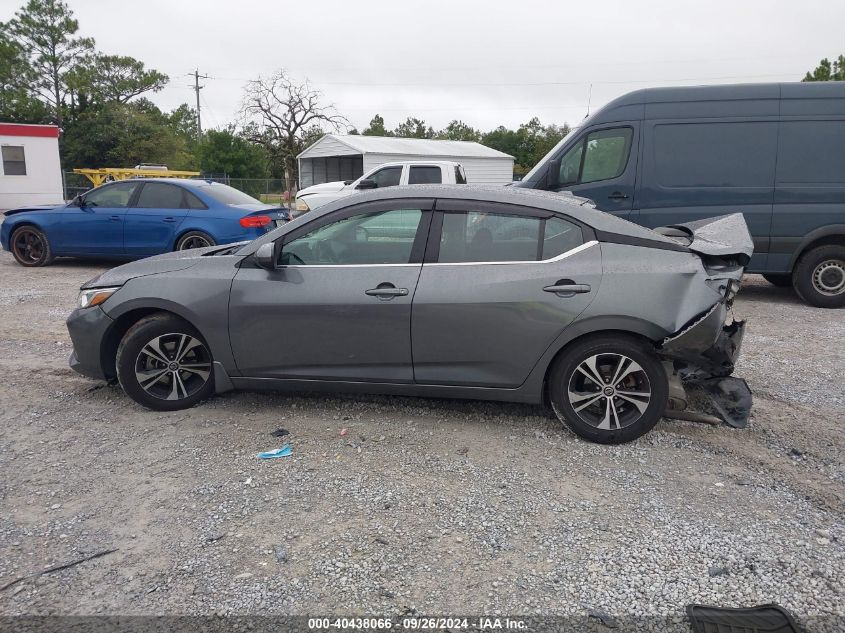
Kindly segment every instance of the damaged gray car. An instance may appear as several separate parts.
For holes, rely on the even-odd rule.
[[[738,427],[746,424],[752,399],[745,381],[731,377],[743,338],[744,323],[727,319],[753,246],[741,214],[650,230],[598,211],[586,199],[524,190],[424,185],[382,189],[335,202],[285,225],[252,242],[170,253],[120,266],[84,284],[68,326],[74,346],[70,366],[91,378],[117,379],[130,398],[153,410],[173,410],[189,407],[214,394],[236,389],[357,392],[550,404],[559,418],[580,436],[601,443],[625,443],[647,433],[662,416],[723,421]]]

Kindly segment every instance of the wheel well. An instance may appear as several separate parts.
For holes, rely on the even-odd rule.
[[[184,317],[173,312],[156,308],[139,308],[128,312],[117,318],[106,335],[101,346],[100,353],[101,366],[107,379],[116,378],[116,358],[118,346],[128,330],[142,318],[155,314],[171,315],[184,320]]]
[[[822,246],[832,245],[845,246],[845,235],[839,234],[833,234],[820,237],[806,245],[797,255],[794,259],[790,271],[792,270],[803,255],[815,248]]]
[[[547,406],[551,405],[549,393],[549,377],[553,368],[558,360],[569,348],[585,339],[598,336],[613,335],[626,337],[649,345],[653,347],[655,342],[647,337],[636,332],[625,330],[614,330],[598,330],[582,334],[569,341],[562,347],[558,351],[553,357],[546,368],[543,381],[543,404]]]

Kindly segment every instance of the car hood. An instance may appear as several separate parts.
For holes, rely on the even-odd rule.
[[[41,211],[49,211],[64,208],[68,205],[61,203],[59,204],[35,205],[9,210],[3,213],[3,215],[8,216],[26,212]]]
[[[331,182],[323,183],[304,188],[298,192],[297,197],[320,193],[334,193],[343,190],[347,185],[342,181]]]
[[[183,270],[199,264],[206,257],[218,251],[236,250],[249,242],[245,241],[237,243],[165,253],[128,263],[109,270],[83,284],[82,289],[102,287],[118,287],[135,278],[157,274]]]
[[[701,255],[720,257],[736,256],[746,265],[753,254],[753,242],[743,215],[739,213],[732,214],[683,223],[675,224],[655,229],[659,233],[683,244],[692,251]]]

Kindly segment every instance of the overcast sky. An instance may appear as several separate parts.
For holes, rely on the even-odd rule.
[[[419,116],[438,129],[457,117],[485,131],[498,125],[516,126],[536,115],[545,123],[576,123],[592,109],[625,92],[649,86],[798,80],[822,58],[845,54],[845,3],[841,0],[711,0],[707,2],[640,0],[593,0],[584,2],[516,0],[505,2],[468,0],[384,1],[316,0],[293,2],[275,0],[107,2],[103,0],[67,0],[80,22],[82,34],[95,37],[99,51],[133,56],[171,76],[169,87],[151,97],[164,110],[195,101],[188,74],[195,68],[210,76],[201,92],[204,127],[220,127],[235,119],[245,81],[284,66],[293,77],[307,79],[361,131],[376,112],[382,114],[390,128],[409,116]],[[22,0],[4,0],[0,19],[8,19]]]

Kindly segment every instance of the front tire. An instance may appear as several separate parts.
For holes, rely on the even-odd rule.
[[[811,305],[824,308],[842,308],[845,304],[845,246],[837,245],[826,245],[812,249],[801,256],[793,272],[793,284],[797,293],[802,300]]]
[[[118,347],[116,361],[117,376],[121,386],[130,397],[141,405],[153,410],[168,411],[188,408],[209,397],[214,391],[212,356],[206,343],[197,330],[185,321],[173,315],[160,313],[148,316],[140,320],[127,331]]]
[[[175,250],[179,251],[197,248],[202,248],[216,245],[215,240],[207,233],[200,231],[191,231],[181,236],[176,245]]]
[[[549,378],[549,390],[552,406],[559,419],[578,435],[591,441],[604,444],[620,444],[639,438],[655,426],[664,412],[668,397],[668,380],[663,366],[649,345],[633,337],[619,334],[594,335],[568,347],[556,361]]]
[[[16,261],[21,265],[27,267],[37,267],[49,265],[55,258],[52,253],[48,238],[44,232],[32,225],[27,225],[16,229],[10,237],[10,244],[12,253]]]

